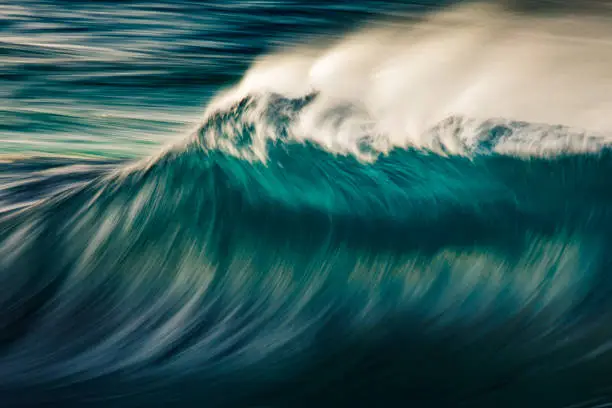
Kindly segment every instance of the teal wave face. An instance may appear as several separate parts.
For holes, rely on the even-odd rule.
[[[265,161],[249,160],[222,147],[208,148],[202,138],[208,128],[239,129],[247,148],[256,135],[240,113],[249,106],[240,104],[231,116],[214,116],[186,146],[170,150],[152,162],[131,164],[89,163],[78,177],[57,164],[34,164],[28,170],[7,164],[16,178],[33,181],[23,205],[5,211],[0,222],[0,277],[4,290],[0,302],[0,391],[11,406],[29,406],[45,403],[105,405],[112,397],[125,406],[161,406],[178,402],[183,406],[279,406],[348,405],[481,406],[558,406],[606,398],[610,370],[610,282],[608,277],[612,190],[604,175],[612,169],[610,152],[524,159],[477,148],[468,155],[441,155],[429,151],[396,148],[369,161],[328,151],[316,143],[282,138],[266,141]],[[483,143],[500,143],[497,124],[485,128]],[[292,121],[283,108],[275,121],[279,135]],[[300,107],[309,100],[285,101],[280,105]]]

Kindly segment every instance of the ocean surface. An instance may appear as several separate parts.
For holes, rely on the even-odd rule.
[[[244,0],[240,1],[124,1],[0,0],[0,407],[280,407],[486,407],[583,408],[612,406],[612,273],[612,28],[612,17],[605,3],[509,2]]]

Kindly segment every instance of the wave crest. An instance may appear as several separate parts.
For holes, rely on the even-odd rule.
[[[348,101],[332,101],[324,99],[319,93],[314,92],[298,98],[288,98],[276,93],[249,95],[227,109],[210,113],[204,123],[197,131],[197,140],[205,150],[217,149],[247,160],[267,160],[267,147],[280,143],[313,143],[334,154],[351,154],[362,160],[370,161],[397,148],[411,148],[443,155],[456,155],[471,156],[487,154],[500,154],[524,157],[550,157],[583,153],[595,153],[612,145],[612,135],[557,125],[536,124],[502,118],[481,120],[459,116],[451,116],[434,125],[416,138],[411,138],[407,135],[403,138],[381,132],[375,119],[363,107],[352,104]],[[398,145],[393,141],[402,140],[402,144]]]
[[[312,141],[334,153],[352,153],[366,160],[397,147],[411,147],[449,154],[470,154],[487,151],[525,156],[593,152],[612,142],[612,121],[607,113],[612,110],[612,75],[608,68],[612,63],[612,49],[603,38],[612,34],[606,19],[591,16],[551,17],[515,15],[481,4],[451,9],[417,20],[364,29],[330,44],[298,47],[260,58],[246,74],[241,82],[220,95],[208,107],[201,132],[206,146],[223,146],[228,152],[237,147],[226,144],[231,138],[242,145],[247,132],[252,148],[246,156],[263,159],[266,141],[281,140]]]

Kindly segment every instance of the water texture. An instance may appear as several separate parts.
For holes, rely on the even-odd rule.
[[[388,2],[76,2],[39,0],[0,4],[0,389],[0,407],[120,407],[605,407],[612,404],[612,279],[607,276],[612,263],[612,149],[612,70],[612,30],[605,12],[572,13],[566,8],[498,5]]]

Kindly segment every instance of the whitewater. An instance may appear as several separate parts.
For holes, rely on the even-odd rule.
[[[199,123],[186,135],[147,157],[134,160],[61,156],[4,155],[0,167],[0,400],[4,407],[58,406],[133,407],[194,406],[221,407],[382,406],[447,407],[604,407],[610,405],[611,345],[612,185],[607,175],[612,170],[611,67],[610,27],[605,16],[519,15],[491,5],[450,8],[425,16],[395,17],[354,31],[331,43],[319,39],[260,57],[237,83],[218,93],[208,104]]]
[[[207,112],[228,109],[238,100],[264,93],[299,99],[316,91],[318,99],[291,124],[292,140],[313,140],[329,151],[355,153],[360,140],[364,139],[378,151],[385,152],[393,148],[410,146],[422,149],[435,149],[440,142],[449,153],[461,154],[478,142],[479,128],[488,120],[530,122],[564,127],[555,134],[533,125],[523,141],[519,135],[497,147],[499,153],[531,155],[589,151],[597,151],[608,142],[612,123],[606,113],[610,108],[609,95],[612,77],[608,68],[612,60],[607,19],[591,17],[529,17],[501,12],[499,7],[478,5],[451,9],[411,24],[393,21],[363,29],[333,44],[316,47],[311,45],[259,58],[238,85],[213,100]],[[455,115],[468,118],[459,131],[452,129],[431,135],[431,128]],[[260,124],[255,139],[261,150],[263,141],[278,137]],[[264,98],[251,109],[253,117],[264,115],[266,102]]]

